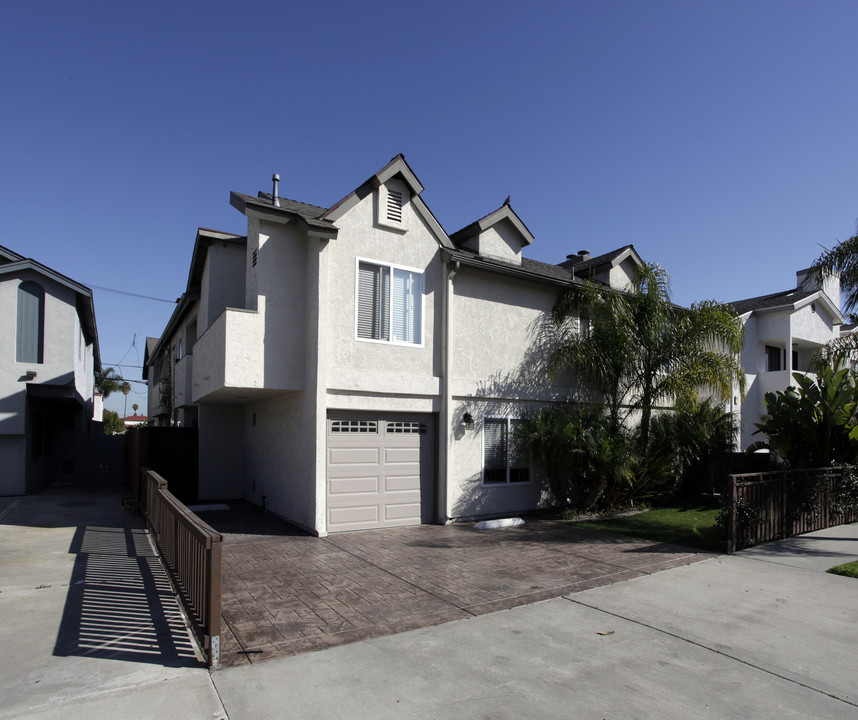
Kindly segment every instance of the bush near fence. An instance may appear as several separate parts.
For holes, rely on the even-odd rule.
[[[727,514],[727,540],[729,552],[777,539],[781,539],[841,524],[858,521],[858,473],[854,467],[775,471],[730,475]]]

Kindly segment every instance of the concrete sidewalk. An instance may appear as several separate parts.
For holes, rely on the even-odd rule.
[[[0,718],[56,719],[81,718],[226,718],[209,674],[195,652],[184,618],[146,535],[139,515],[121,509],[122,488],[102,487],[58,487],[18,499],[3,498],[0,507],[0,695]]]
[[[544,602],[328,650],[214,673],[214,682],[231,720],[282,716],[356,718],[522,718],[695,718],[858,718],[858,697],[853,657],[858,638],[858,581],[825,573],[827,567],[858,558],[858,526],[844,526]]]

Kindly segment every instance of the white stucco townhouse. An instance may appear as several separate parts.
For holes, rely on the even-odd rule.
[[[741,431],[740,449],[744,451],[748,446],[763,438],[756,433],[755,424],[765,412],[764,398],[766,393],[784,390],[795,383],[792,376],[794,372],[812,374],[811,359],[818,348],[839,336],[846,320],[840,311],[840,284],[838,276],[827,276],[820,283],[807,269],[796,272],[797,282],[794,288],[780,292],[730,303],[740,316],[744,326],[745,338],[741,361],[746,374],[746,395],[743,401],[739,396],[738,390],[734,391],[733,411],[739,415]]]
[[[77,479],[84,470],[81,436],[101,431],[100,426],[93,428],[91,420],[101,421],[101,399],[95,390],[95,373],[101,368],[92,290],[33,260],[0,246],[0,351],[0,495],[18,495],[35,491],[54,479]]]
[[[320,535],[335,532],[498,515],[533,509],[549,500],[527,456],[517,454],[509,440],[516,422],[527,409],[568,398],[571,388],[547,375],[544,364],[555,337],[547,316],[561,291],[586,276],[624,288],[641,260],[631,245],[595,258],[581,252],[554,266],[521,256],[534,237],[508,204],[449,236],[420,197],[423,187],[401,154],[329,209],[301,203],[263,192],[255,197],[232,192],[231,204],[247,217],[246,236],[198,230],[187,288],[161,338],[147,343],[146,368],[150,386],[149,417],[154,424],[198,425],[201,498],[246,498]]]

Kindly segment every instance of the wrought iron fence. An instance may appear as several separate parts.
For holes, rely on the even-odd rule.
[[[791,537],[804,533],[858,520],[858,481],[853,468],[818,468],[802,470],[789,470],[730,475],[727,531],[728,553],[772,540]]]
[[[155,472],[141,467],[138,501],[139,506],[155,539],[156,545],[188,614],[193,630],[205,652],[209,666],[219,665],[221,622],[222,558],[222,535],[205,523],[169,492],[166,481]]]

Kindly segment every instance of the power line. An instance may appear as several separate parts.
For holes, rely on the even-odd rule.
[[[179,300],[171,300],[153,297],[121,290],[109,288],[92,284],[88,284],[88,287],[99,290],[127,296],[135,297],[148,300],[161,302],[175,305]]]

